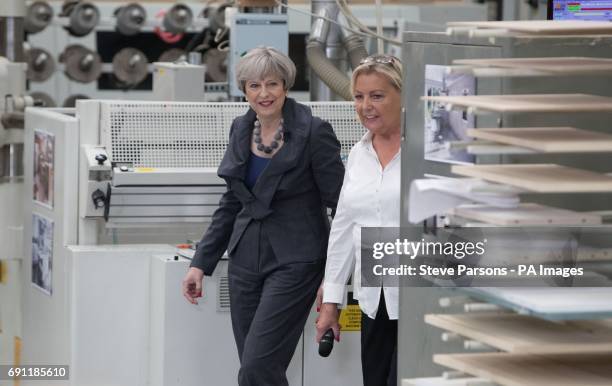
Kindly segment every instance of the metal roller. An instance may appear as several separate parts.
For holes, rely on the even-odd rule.
[[[116,77],[124,86],[129,87],[137,85],[145,79],[148,73],[148,59],[142,51],[129,47],[121,50],[113,57],[113,72]]]
[[[69,24],[66,28],[72,35],[80,37],[89,34],[98,24],[100,17],[100,13],[97,7],[92,3],[81,1],[69,1],[63,4],[61,16],[69,16]]]
[[[204,54],[202,58],[203,64],[207,65],[206,66],[206,72],[205,76],[207,82],[227,82],[227,52],[216,49],[208,49]]]
[[[15,143],[13,144],[6,144],[0,147],[0,179],[12,179],[18,177],[23,176],[23,163],[24,143]]]
[[[53,98],[46,93],[37,91],[38,92],[34,92],[30,93],[30,95],[34,100],[34,105],[40,107],[55,107],[57,106]]]
[[[177,61],[180,57],[186,58],[186,53],[183,49],[177,48],[172,48],[163,52],[158,59],[158,62],[173,62]]]
[[[27,79],[34,82],[43,82],[50,78],[55,70],[55,62],[51,54],[46,50],[39,48],[31,48],[26,52],[27,72]]]
[[[24,51],[24,35],[25,31],[24,24],[24,17],[26,10],[24,1],[12,1],[0,0],[0,57],[6,58],[8,61],[17,62],[25,62]]]
[[[36,1],[29,5],[27,9],[26,15],[24,21],[24,27],[26,32],[33,34],[41,31],[45,29],[50,23],[53,16],[53,10],[51,6],[47,3],[42,1]]]
[[[191,26],[193,19],[193,13],[189,7],[181,3],[177,3],[168,10],[165,15],[163,21],[163,26],[166,31],[177,34],[185,32],[185,30]]]
[[[75,81],[83,83],[88,83],[98,79],[101,73],[101,58],[97,53],[81,45],[69,45],[60,56],[60,62],[65,63],[65,73],[67,77]]]
[[[91,99],[87,96],[82,94],[73,94],[68,97],[64,100],[63,107],[74,107],[76,106],[76,102],[77,100],[86,99]]]
[[[202,11],[201,17],[208,19],[209,24],[209,28],[213,31],[217,31],[218,29],[222,29],[226,28],[225,21],[225,12],[226,8],[231,6],[231,3],[227,2],[228,3],[208,3]]]
[[[141,29],[145,22],[147,17],[146,10],[139,4],[135,3],[131,3],[124,6],[120,7],[115,11],[116,21],[116,30],[121,34],[129,36],[137,34]]]

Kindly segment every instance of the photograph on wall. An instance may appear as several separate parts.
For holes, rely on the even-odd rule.
[[[53,243],[54,225],[53,221],[37,214],[33,214],[32,235],[32,284],[40,289],[48,295],[52,295],[52,277],[53,255]]]
[[[446,104],[432,101],[425,101],[425,134],[425,159],[429,160],[453,163],[471,163],[475,162],[475,157],[467,152],[467,147],[461,144],[472,140],[467,135],[467,130],[475,127],[475,120],[473,114],[469,114],[464,110],[449,111]],[[467,74],[447,74],[446,66],[436,65],[426,65],[425,72],[425,96],[461,96],[474,95],[476,82],[474,76]]]
[[[40,130],[35,130],[34,135],[34,165],[33,188],[33,199],[37,202],[49,207],[53,207],[54,189],[54,151],[55,139],[54,135]]]

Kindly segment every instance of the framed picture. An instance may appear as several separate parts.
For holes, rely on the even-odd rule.
[[[48,295],[52,295],[52,281],[54,225],[53,221],[37,214],[33,214],[32,233],[32,274],[31,280],[33,285],[41,290]]]
[[[54,173],[55,139],[54,135],[40,130],[35,130],[34,135],[34,162],[33,191],[33,197],[34,201],[51,208],[53,207],[54,197]]]
[[[425,154],[425,159],[429,160],[454,163],[474,163],[475,157],[467,152],[465,146],[456,146],[459,142],[472,141],[467,135],[467,129],[475,127],[475,119],[473,114],[469,114],[465,111],[449,111],[445,104],[432,101],[426,101],[424,122]],[[425,72],[425,96],[461,96],[474,95],[476,82],[474,76],[467,74],[447,74],[446,66],[436,65],[426,65]]]

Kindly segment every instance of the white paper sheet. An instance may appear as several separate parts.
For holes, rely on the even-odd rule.
[[[472,203],[480,203],[507,208],[517,207],[520,202],[518,195],[522,190],[502,185],[492,184],[478,179],[462,178],[446,178],[442,179],[419,179],[412,182],[409,193],[409,222],[417,223],[427,218],[447,211],[463,204]]]

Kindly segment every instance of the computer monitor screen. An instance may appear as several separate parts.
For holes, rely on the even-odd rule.
[[[612,0],[548,0],[548,19],[557,20],[585,20],[608,21],[612,21]]]

